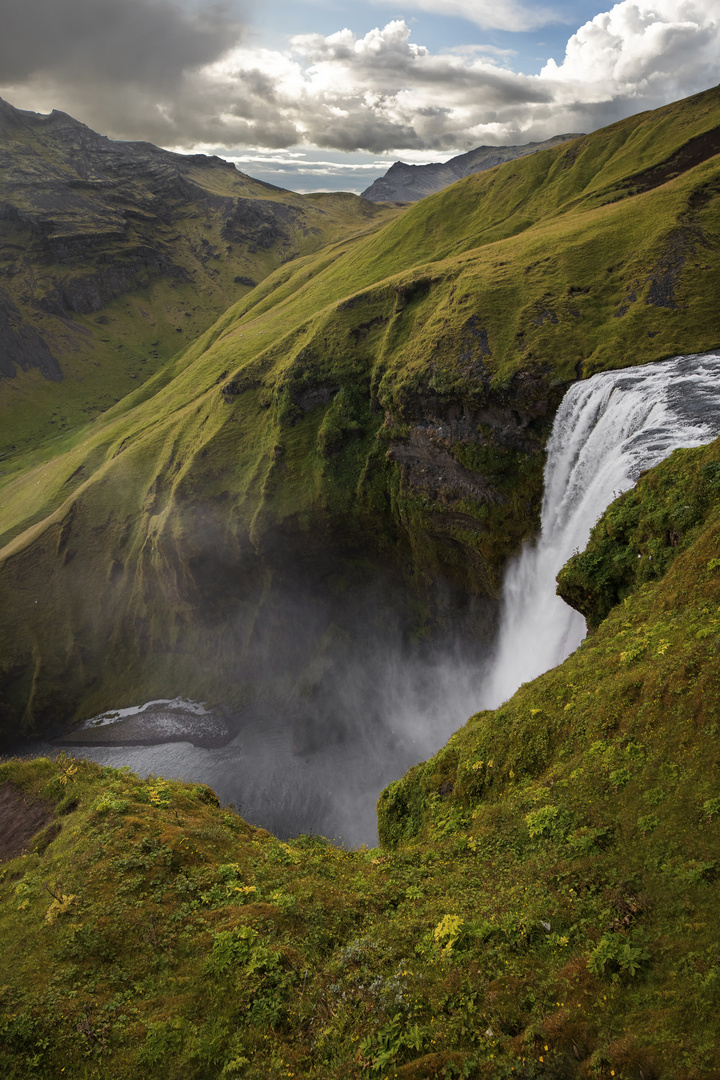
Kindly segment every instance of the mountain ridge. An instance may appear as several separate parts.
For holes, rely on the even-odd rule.
[[[0,364],[1,450],[36,443],[51,423],[58,430],[72,429],[133,389],[223,312],[228,305],[284,261],[348,233],[361,231],[384,219],[371,205],[351,195],[301,196],[250,178],[219,157],[184,156],[141,142],[115,142],[59,111],[46,116],[20,111],[0,100],[0,330],[5,346]],[[61,385],[50,388],[32,377],[34,372]]]
[[[560,145],[564,142],[582,137],[582,133],[570,133],[552,137],[548,140],[520,145],[502,146],[481,146],[450,159],[446,162],[417,165],[396,161],[383,176],[378,178],[361,193],[361,197],[378,202],[413,202],[444,189],[451,184],[472,174],[490,169],[513,160]]]

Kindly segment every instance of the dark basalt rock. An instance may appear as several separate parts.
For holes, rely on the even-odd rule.
[[[700,246],[709,247],[708,241],[697,228],[682,227],[673,231],[666,243],[665,250],[648,279],[649,288],[645,304],[674,310],[678,307],[675,297],[675,292],[688,257],[693,255]]]
[[[395,444],[388,449],[387,458],[401,465],[404,477],[412,489],[418,491],[428,490],[443,497],[469,498],[481,503],[498,501],[499,497],[485,477],[472,472],[461,465],[441,443],[443,428],[421,427],[412,428],[407,442]]]
[[[509,502],[503,483],[504,463],[515,458],[529,460],[543,455],[549,420],[562,395],[562,388],[549,389],[549,372],[543,369],[517,373],[506,387],[494,388],[478,352],[487,340],[474,322],[469,328],[475,331],[475,350],[465,352],[466,368],[472,372],[465,397],[419,393],[403,402],[403,419],[407,425],[401,437],[388,439],[387,459],[399,464],[404,482],[411,491],[427,497],[442,510],[444,528],[449,524],[447,510],[459,500],[470,500],[477,505],[496,506]],[[461,529],[481,532],[484,528],[480,520],[463,515],[455,524]],[[398,418],[386,412],[385,428],[389,433],[398,427]]]
[[[238,199],[235,205],[228,214],[224,223],[221,234],[224,240],[249,243],[262,250],[268,250],[278,243],[285,244],[290,242],[292,238],[290,227],[295,226],[302,220],[302,213],[297,209],[266,200]]]
[[[291,400],[304,412],[308,411],[318,404],[326,405],[332,400],[339,391],[339,387],[337,384],[331,385],[310,385],[297,390],[291,396]]]
[[[660,186],[673,177],[685,172],[720,152],[720,126],[692,138],[663,162],[633,175],[623,181],[623,188],[631,190],[635,193],[645,192]]]
[[[0,378],[14,378],[18,369],[38,368],[45,378],[55,381],[61,381],[63,377],[59,364],[41,337],[23,318],[17,307],[7,295],[0,289]]]

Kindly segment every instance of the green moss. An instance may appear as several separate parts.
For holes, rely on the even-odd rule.
[[[393,851],[401,842],[412,840],[421,830],[425,800],[418,767],[400,781],[394,782],[383,791],[378,802],[378,832],[382,846]]]
[[[643,584],[661,578],[675,559],[692,544],[703,527],[709,509],[717,503],[720,492],[720,470],[714,448],[701,448],[691,453],[676,451],[662,466],[641,478],[636,488],[614,502],[593,530],[587,547],[584,552],[573,557],[563,568],[558,579],[558,593],[585,616],[591,628],[596,628],[616,605]]]

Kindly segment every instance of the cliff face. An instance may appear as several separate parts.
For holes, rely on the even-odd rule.
[[[381,230],[342,241],[276,269],[145,385],[110,409],[57,457],[16,468],[2,480],[0,663],[5,732],[36,731],[103,708],[183,692],[196,697],[255,699],[269,684],[257,678],[259,656],[287,656],[278,690],[291,692],[305,670],[319,671],[350,642],[369,641],[385,621],[406,644],[466,637],[480,644],[490,639],[505,560],[537,529],[542,488],[543,448],[559,400],[570,381],[592,372],[715,347],[720,339],[720,184],[713,135],[720,121],[720,94],[715,90],[463,182],[407,210]],[[293,614],[281,605],[285,595],[299,598]],[[286,649],[288,622],[299,645]]]
[[[57,430],[69,429],[118,399],[211,324],[218,315],[277,266],[346,233],[361,230],[382,219],[373,207],[351,195],[305,198],[249,178],[218,157],[177,155],[146,143],[114,142],[59,111],[46,116],[18,110],[0,99],[0,340],[3,346],[0,373],[1,448],[38,443],[51,420]],[[31,368],[62,385],[52,391],[22,376]]]
[[[502,562],[536,526],[541,493],[544,440],[561,390],[549,386],[547,372],[515,380],[495,391],[481,362],[466,393],[407,392],[400,410],[373,390],[373,366],[364,350],[328,354],[307,341],[291,359],[279,347],[264,380],[251,370],[229,379],[213,363],[202,386],[189,374],[168,388],[174,400],[168,413],[160,416],[155,399],[102,427],[53,469],[39,473],[39,507],[56,508],[27,532],[6,536],[3,588],[8,613],[26,611],[14,642],[5,637],[4,728],[38,732],[132,695],[154,697],[180,678],[184,691],[200,697],[283,700],[301,691],[321,701],[349,647],[357,655],[424,644],[475,651],[493,639]],[[317,342],[354,339],[330,319]],[[24,480],[9,495],[22,514],[30,512]],[[42,619],[26,612],[29,597],[42,597]]]
[[[14,378],[18,368],[24,371],[36,367],[45,378],[55,381],[63,379],[59,363],[49,350],[45,342],[29,322],[23,318],[18,308],[6,293],[0,291],[0,378]]]
[[[579,133],[570,133],[556,136],[543,142],[526,144],[519,146],[482,146],[452,158],[443,163],[432,163],[424,165],[412,165],[398,161],[394,163],[383,177],[378,178],[362,193],[362,197],[371,201],[407,203],[416,201],[441,190],[458,180],[543,150],[556,147],[567,141],[582,137]]]

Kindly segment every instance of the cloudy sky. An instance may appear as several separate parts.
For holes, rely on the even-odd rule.
[[[60,108],[114,139],[145,139],[175,150],[220,153],[250,174],[299,191],[331,189],[361,190],[397,159],[418,163],[442,160],[482,144],[520,144],[564,133],[589,130],[720,83],[720,0],[554,0],[184,0],[5,0],[0,41],[0,95],[18,107],[43,112]]]

